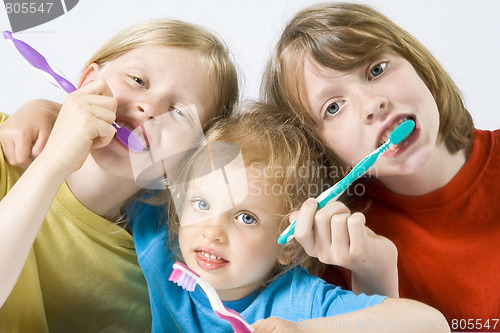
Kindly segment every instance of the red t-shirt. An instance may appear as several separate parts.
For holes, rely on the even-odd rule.
[[[401,297],[418,300],[439,309],[446,317],[453,331],[482,331],[500,332],[500,130],[492,131],[476,130],[474,134],[474,145],[468,160],[456,176],[444,187],[423,196],[406,196],[395,194],[389,190],[376,179],[365,179],[362,183],[366,185],[366,193],[370,200],[370,207],[365,213],[367,220],[367,226],[375,232],[392,240],[398,248],[399,257],[398,261],[400,293]],[[328,279],[335,275],[333,269],[323,276]]]

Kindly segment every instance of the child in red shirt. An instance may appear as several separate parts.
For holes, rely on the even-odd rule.
[[[383,15],[367,6],[342,3],[327,3],[306,8],[297,14],[286,27],[269,61],[264,86],[267,101],[276,104],[302,119],[304,127],[313,138],[328,148],[333,158],[346,166],[353,166],[384,142],[391,131],[404,120],[411,119],[416,123],[415,129],[407,139],[384,155],[369,172],[371,178],[361,180],[351,198],[354,210],[362,210],[366,217],[366,225],[375,232],[392,240],[398,249],[400,295],[428,303],[444,313],[452,330],[500,331],[500,250],[500,207],[497,203],[500,189],[500,132],[474,130],[473,122],[453,81],[427,49],[412,36]],[[343,246],[336,238],[321,236],[338,233],[339,228],[347,229],[343,242],[349,244],[349,223],[342,225],[335,223],[336,210],[328,206],[316,212],[316,202],[306,201],[298,214],[297,229],[302,230],[296,237],[309,253],[321,258],[333,248]],[[346,266],[335,257],[329,257],[325,262]],[[323,247],[310,240],[323,239]],[[329,267],[328,278],[335,276]]]

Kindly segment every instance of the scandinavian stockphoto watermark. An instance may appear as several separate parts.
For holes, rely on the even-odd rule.
[[[18,32],[32,28],[53,20],[65,14],[76,6],[79,0],[51,0],[47,1],[37,0],[4,0],[4,5],[11,27],[12,32]]]

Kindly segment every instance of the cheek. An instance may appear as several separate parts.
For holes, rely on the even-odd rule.
[[[249,238],[249,237],[234,238],[235,242],[239,248],[241,252],[245,253],[245,264],[249,267],[253,267],[260,270],[269,270],[277,261],[280,248],[275,238],[263,235],[262,236]]]
[[[188,240],[190,239],[194,239],[193,235],[189,231],[190,228],[182,227],[179,230],[178,239],[179,243],[179,247],[182,255],[185,259],[186,257],[187,246],[190,244]]]
[[[353,132],[362,133],[361,130],[356,130],[355,127],[344,122],[341,126],[324,126],[320,130],[320,136],[329,148],[340,160],[342,164],[349,165],[357,164],[357,161],[364,157],[363,153],[366,149],[361,135],[352,135]]]
[[[125,104],[128,100],[131,95],[131,89],[130,85],[129,85],[122,80],[114,77],[103,77],[108,85],[113,95],[117,100],[118,104],[118,106]]]

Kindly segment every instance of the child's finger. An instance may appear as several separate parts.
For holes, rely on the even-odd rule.
[[[0,142],[5,159],[10,165],[15,166],[22,166],[22,158],[19,157],[22,156],[22,149],[17,144],[25,141],[21,131],[17,129],[13,129],[9,127],[9,118],[0,128]],[[27,152],[28,155],[25,157],[29,157],[29,149]],[[29,143],[29,147],[31,147],[31,143]],[[16,155],[21,154],[18,156]]]
[[[108,96],[112,98],[113,94],[109,86],[105,80],[101,78],[99,78],[83,86],[79,89],[76,91],[80,92],[97,95]]]
[[[294,235],[297,240],[308,254],[312,255],[314,248],[314,242],[315,244],[313,228],[315,215],[317,206],[317,200],[310,198],[303,203],[297,217],[297,222],[296,222]]]
[[[43,130],[40,130],[37,138],[31,150],[30,160],[31,159],[32,160],[38,156],[43,150],[48,139],[50,134],[51,133]]]
[[[2,137],[1,142],[2,150],[7,163],[13,166],[20,166],[16,164],[15,147],[14,143],[12,141]]]
[[[109,122],[102,119],[98,117],[94,117],[96,118],[90,120],[88,124],[89,131],[86,133],[88,139],[92,140],[92,148],[99,148],[103,146],[103,143],[108,144],[114,136],[116,132],[113,126]]]
[[[107,122],[112,123],[116,117],[116,112],[117,102],[114,97],[97,95],[93,94],[83,94],[81,93],[77,95],[69,96],[65,104],[70,106],[72,108],[72,112],[74,112],[78,115],[84,112],[88,112],[92,114],[96,117],[101,119]]]
[[[360,253],[360,251],[366,243],[367,239],[366,226],[365,227],[366,220],[364,215],[360,213],[355,213],[347,219],[347,225],[350,242],[350,248],[351,252],[356,253]]]
[[[25,167],[29,166],[32,161],[31,157],[31,153],[32,141],[21,135],[16,140],[13,144],[14,146],[14,164],[10,164]]]
[[[294,210],[291,214],[290,212],[289,221],[291,223],[293,223],[291,222],[298,218],[299,212],[299,210],[295,211]]]
[[[114,97],[102,96],[93,95],[89,97],[88,103],[91,107],[91,111],[94,116],[110,124],[115,121],[116,117],[116,112],[117,102]]]
[[[350,242],[348,230],[347,221],[350,215],[346,213],[342,213],[340,214],[336,214],[332,216],[330,221],[331,225],[331,237],[332,249],[334,254],[333,256],[338,263],[337,264],[342,266],[347,255],[348,255],[350,246]]]
[[[114,122],[116,118],[116,114],[114,110],[111,110],[104,106],[97,106],[99,105],[93,106],[91,104],[91,112],[94,117],[99,120],[107,124],[112,127],[112,123]]]
[[[346,206],[340,202],[333,201],[329,203],[324,207],[317,212],[315,216],[315,222],[314,226],[316,242],[315,246],[318,250],[320,254],[322,252],[326,253],[330,252],[330,248],[332,245],[332,233],[331,229],[332,227],[331,220],[333,216],[340,214],[350,214],[350,210]]]
[[[328,220],[334,215],[337,214],[349,214],[351,213],[349,209],[342,203],[337,201],[333,201],[328,203],[316,213],[316,217],[321,217]]]
[[[107,122],[103,122],[99,125],[102,125],[97,128],[99,134],[94,141],[92,147],[95,148],[100,148],[108,145],[111,141],[115,135],[116,131],[114,127],[110,126]]]

